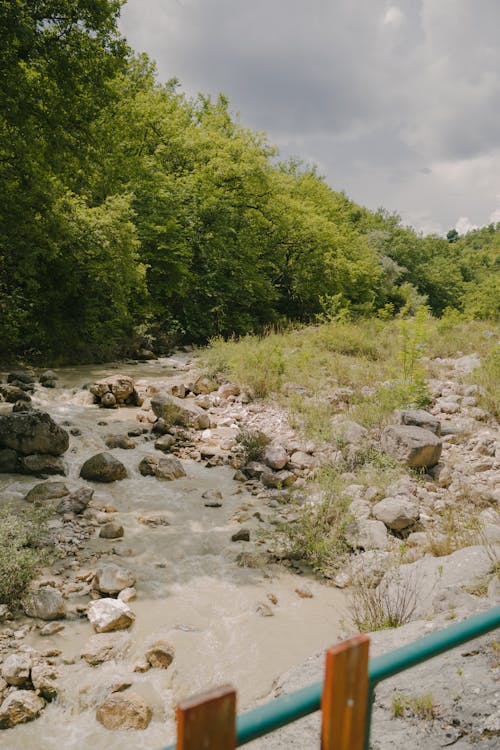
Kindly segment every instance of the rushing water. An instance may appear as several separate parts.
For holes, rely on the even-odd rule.
[[[173,707],[179,699],[214,685],[231,682],[238,688],[239,711],[267,693],[278,676],[314,652],[334,643],[339,633],[344,601],[340,591],[307,579],[313,598],[301,598],[294,590],[305,583],[298,575],[276,566],[254,569],[238,567],[235,556],[245,548],[245,542],[231,543],[231,536],[239,527],[233,516],[244,507],[250,515],[262,506],[232,476],[234,472],[227,466],[209,468],[192,460],[182,461],[188,476],[171,482],[140,476],[137,467],[143,455],[154,451],[151,441],[139,440],[136,449],[112,451],[127,467],[130,476],[121,482],[95,486],[94,506],[113,506],[126,532],[122,540],[104,540],[94,535],[87,544],[90,553],[105,553],[101,561],[110,560],[131,570],[137,578],[137,599],[129,604],[137,616],[130,632],[130,647],[124,657],[93,668],[79,658],[83,646],[94,633],[87,619],[68,619],[62,632],[42,638],[33,630],[25,641],[37,650],[60,649],[61,694],[36,721],[0,733],[0,746],[8,750],[24,750],[28,747],[49,750],[157,748],[174,741]],[[160,360],[139,366],[87,367],[59,370],[60,386],[54,390],[37,390],[35,405],[49,412],[58,423],[69,422],[82,433],[72,439],[65,459],[69,465],[68,487],[82,485],[77,475],[84,460],[105,448],[102,438],[111,432],[125,432],[135,421],[138,409],[102,410],[89,403],[88,393],[81,390],[82,385],[113,372],[129,374],[140,382],[169,384],[182,378],[169,360]],[[153,710],[153,719],[146,731],[107,731],[95,720],[95,707],[116,683],[133,683],[133,691],[143,695]],[[133,672],[134,665],[143,660],[147,645],[161,637],[174,645],[175,659],[169,670],[153,669],[145,673]],[[22,497],[39,479],[11,475],[0,475],[1,500],[23,503]],[[208,489],[219,490],[225,499],[221,508],[205,508],[201,494]],[[151,528],[140,521],[150,513],[160,513],[170,524]],[[260,602],[269,605],[274,615],[264,617],[256,610]],[[227,438],[231,427],[213,431],[214,440]],[[68,571],[77,567],[74,557],[67,559]],[[270,604],[269,594],[277,598],[277,605]]]

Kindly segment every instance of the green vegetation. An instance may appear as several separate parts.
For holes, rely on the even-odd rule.
[[[317,572],[326,577],[332,577],[345,560],[349,549],[345,537],[346,528],[351,519],[348,509],[351,499],[348,495],[344,494],[345,483],[334,469],[326,468],[320,471],[316,480],[316,491],[297,511],[297,516],[294,522],[283,525],[275,534],[289,557],[303,560]]]
[[[431,692],[420,695],[407,695],[397,692],[392,695],[391,711],[394,718],[408,716],[415,717],[424,720],[432,720],[436,718],[437,714],[437,706],[434,698]]]
[[[419,235],[386,211],[371,212],[330,188],[314,169],[295,162],[280,163],[264,134],[244,128],[232,114],[225,96],[186,98],[175,79],[161,84],[149,59],[132,54],[117,29],[121,0],[14,0],[0,0],[2,99],[0,105],[0,360],[21,358],[54,362],[103,359],[152,347],[161,353],[181,339],[202,342],[220,335],[225,338],[317,321],[329,323],[322,331],[324,352],[328,345],[336,351],[335,374],[340,381],[347,377],[346,357],[360,356],[373,370],[379,361],[380,348],[392,346],[365,334],[384,320],[412,316],[426,304],[435,316],[455,314],[468,319],[499,318],[500,225],[446,238]],[[253,346],[253,377],[248,369],[248,385],[260,397],[287,381],[281,354],[268,343]],[[415,369],[411,385],[417,402],[423,398]],[[375,318],[358,332],[350,321]],[[382,402],[392,400],[392,391],[379,394]]]
[[[242,449],[244,458],[246,462],[260,460],[263,456],[266,446],[270,444],[271,440],[266,434],[259,430],[254,430],[242,429],[236,437],[236,440]]]
[[[46,558],[46,553],[43,549],[47,531],[46,521],[47,515],[42,511],[31,508],[20,511],[9,506],[5,506],[0,509],[0,604],[5,604],[13,612],[18,608],[29,585]]]

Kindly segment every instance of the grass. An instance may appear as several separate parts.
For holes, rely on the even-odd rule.
[[[263,456],[265,449],[271,442],[270,438],[264,433],[258,430],[254,430],[242,429],[235,438],[241,448],[246,462],[260,460]]]
[[[409,716],[429,721],[435,719],[437,715],[437,706],[434,698],[431,692],[420,695],[407,695],[397,692],[392,695],[391,712],[394,718]]]
[[[470,507],[453,504],[448,506],[439,513],[439,519],[435,530],[429,533],[426,551],[437,557],[446,556],[462,548],[482,543],[481,525],[475,516],[470,514]]]
[[[417,602],[417,581],[412,575],[403,579],[397,568],[392,568],[386,573],[379,586],[373,587],[368,577],[362,573],[358,575],[354,581],[349,597],[349,606],[353,623],[360,632],[369,632],[398,627],[410,621],[415,610]]]
[[[480,366],[474,370],[469,379],[479,386],[479,393],[478,404],[488,412],[497,418],[500,418],[500,345],[498,345],[484,357]]]
[[[345,561],[349,549],[345,537],[346,528],[351,519],[348,509],[351,498],[343,492],[346,484],[334,469],[325,467],[319,471],[315,481],[315,495],[309,494],[307,502],[298,509],[296,520],[292,523],[284,524],[278,528],[274,535],[277,542],[283,546],[288,557],[302,560],[311,566],[313,570],[328,578],[332,578]]]

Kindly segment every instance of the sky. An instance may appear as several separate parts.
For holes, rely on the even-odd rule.
[[[372,209],[385,208],[400,215],[404,223],[426,233],[445,233],[454,226],[460,233],[500,220],[500,0],[129,0],[122,10],[121,29],[135,51],[147,53],[156,63],[160,81],[176,77],[187,95],[224,93],[243,125],[267,133],[269,141],[278,147],[282,158],[296,157],[317,167],[333,190],[342,190],[353,200]]]

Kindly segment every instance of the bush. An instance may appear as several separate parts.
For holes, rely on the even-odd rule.
[[[45,512],[31,508],[22,510],[14,509],[10,506],[4,506],[0,511],[0,603],[6,605],[9,609],[14,610],[18,607],[30,583],[46,559],[46,553],[42,547],[47,531],[46,521],[47,517]]]
[[[403,580],[397,569],[393,569],[385,575],[380,584],[375,587],[371,586],[369,577],[360,574],[355,581],[350,596],[350,608],[353,622],[360,632],[371,632],[384,629],[398,627],[410,621],[417,604],[417,580],[410,576]]]
[[[236,440],[243,450],[244,456],[246,461],[259,461],[262,457],[266,446],[270,444],[271,440],[266,434],[258,430],[254,431],[245,429],[240,431],[236,438]]]

